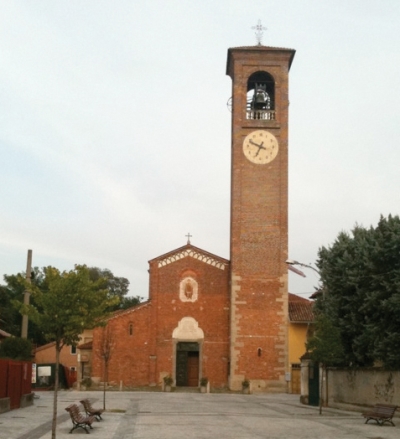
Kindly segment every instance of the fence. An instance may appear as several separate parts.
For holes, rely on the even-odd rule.
[[[24,395],[31,395],[32,367],[32,362],[10,360],[4,359],[0,359],[0,399],[4,402],[1,405],[1,411],[5,411],[4,408],[12,409],[21,407],[21,400]],[[9,408],[8,407],[8,400],[9,402]]]

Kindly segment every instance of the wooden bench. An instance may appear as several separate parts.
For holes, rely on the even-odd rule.
[[[95,417],[93,416],[85,416],[81,414],[78,407],[76,404],[72,404],[65,409],[70,415],[72,421],[73,427],[70,431],[70,435],[74,429],[81,428],[85,430],[88,435],[89,433],[87,426],[88,427],[93,428],[91,425],[95,419]]]
[[[101,409],[93,408],[89,400],[90,399],[84,399],[80,401],[82,404],[87,415],[89,416],[93,416],[98,420],[96,421],[100,421],[102,418],[101,414],[104,412],[104,409]]]
[[[382,426],[386,421],[394,426],[392,419],[396,410],[399,406],[387,404],[376,404],[370,411],[362,413],[362,414],[366,419],[365,423],[368,423],[369,420],[375,420],[378,425]]]

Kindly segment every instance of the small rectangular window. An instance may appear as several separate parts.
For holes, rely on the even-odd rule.
[[[71,346],[71,353],[72,355],[76,355],[77,351],[76,346]]]

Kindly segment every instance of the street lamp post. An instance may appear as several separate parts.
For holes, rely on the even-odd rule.
[[[291,265],[298,265],[304,267],[309,268],[313,270],[320,276],[320,272],[314,267],[313,266],[302,263],[295,260],[288,259],[287,261],[286,259],[286,264]]]
[[[312,269],[314,271],[318,274],[319,278],[320,278],[321,276],[320,272],[314,267],[310,265],[299,262],[299,261],[289,259],[285,261],[288,266],[298,265],[299,266]],[[325,297],[325,292],[323,287],[322,289],[322,295],[324,299]],[[322,281],[319,279],[319,283],[320,282]]]

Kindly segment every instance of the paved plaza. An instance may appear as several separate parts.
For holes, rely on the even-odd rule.
[[[398,439],[400,435],[400,418],[395,418],[395,427],[387,425],[380,427],[373,423],[365,424],[360,412],[348,411],[324,408],[321,416],[318,408],[300,404],[298,395],[281,394],[277,395],[267,394],[246,395],[238,394],[208,394],[177,392],[166,393],[158,392],[110,392],[106,396],[107,411],[103,414],[104,421],[94,423],[90,434],[93,439],[248,439],[266,438],[271,439],[310,439],[314,438],[323,439],[355,438],[376,439]],[[38,392],[33,406],[0,414],[0,439],[50,439],[53,397],[53,392]],[[69,435],[72,424],[65,407],[84,398],[89,398],[95,407],[102,407],[102,392],[94,392],[60,391],[58,399],[58,415],[57,438],[87,437],[85,431],[79,428]]]

